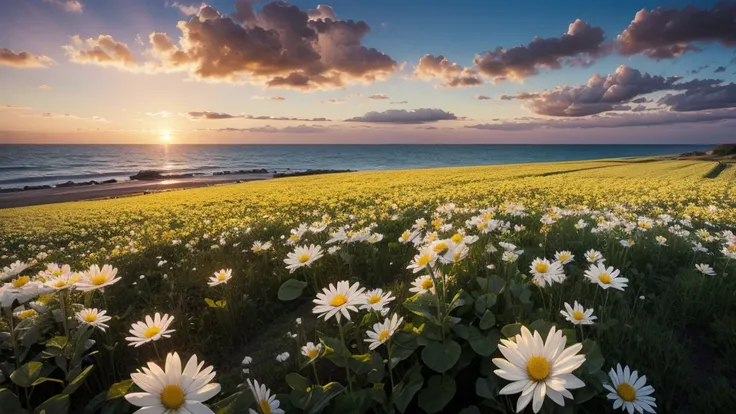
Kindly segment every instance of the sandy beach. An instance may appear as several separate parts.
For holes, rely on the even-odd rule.
[[[224,176],[209,176],[171,179],[154,181],[125,181],[116,183],[59,188],[53,188],[13,192],[0,194],[0,209],[5,208],[20,207],[44,204],[97,199],[112,198],[172,190],[194,188],[248,181],[262,180],[273,178],[273,173],[249,173],[247,174],[231,174]]]

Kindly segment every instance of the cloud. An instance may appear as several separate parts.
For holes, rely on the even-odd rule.
[[[538,74],[541,68],[552,69],[560,69],[563,65],[574,66],[587,66],[596,59],[608,53],[608,48],[604,43],[604,33],[600,27],[594,27],[579,19],[569,25],[568,32],[559,37],[549,38],[543,38],[535,37],[527,46],[518,46],[507,49],[498,46],[494,51],[487,51],[482,54],[477,54],[474,59],[474,63],[481,74],[493,78],[496,82],[509,79],[519,81],[531,76]]]
[[[688,90],[681,94],[667,94],[658,101],[658,104],[668,106],[670,110],[680,112],[698,111],[711,109],[726,108],[732,108],[736,107],[736,84],[730,83],[725,85],[709,86]]]
[[[47,91],[52,89],[51,85],[43,84],[37,87],[37,89]]]
[[[71,12],[82,13],[84,6],[80,1],[76,0],[43,0],[46,2],[60,7],[67,12]]]
[[[394,104],[399,105],[404,104],[408,104],[408,101],[394,101],[390,102],[390,104]]]
[[[54,64],[54,60],[46,56],[40,55],[34,55],[28,52],[22,51],[17,53],[7,48],[0,48],[0,66],[4,65],[19,68],[44,68]]]
[[[275,88],[306,90],[340,88],[353,83],[369,83],[385,79],[398,69],[397,63],[389,56],[377,50],[363,45],[363,39],[371,27],[364,21],[338,20],[328,6],[305,12],[296,6],[281,2],[267,3],[257,11],[253,8],[253,1],[236,1],[236,12],[233,17],[223,15],[210,6],[201,6],[196,16],[186,21],[180,21],[176,27],[182,32],[177,45],[166,33],[153,33],[148,37],[152,47],[147,53],[153,60],[145,64],[160,71],[186,71],[195,79],[240,83],[248,82]]]
[[[238,118],[243,118],[243,115],[234,115],[226,113],[213,112],[207,111],[191,111],[186,114],[190,120],[200,120],[198,119],[215,120],[227,119]]]
[[[319,101],[320,103],[335,104],[341,104],[347,102],[347,98],[332,98],[328,99]]]
[[[727,47],[736,47],[736,3],[730,2],[721,2],[708,9],[691,6],[686,7],[681,10],[669,8],[658,8],[651,11],[643,9],[636,13],[634,20],[629,25],[617,38],[616,47],[620,54],[627,55],[642,54],[653,59],[671,59],[690,51],[698,51],[703,50],[694,43],[718,43]]]
[[[22,116],[26,117],[35,118],[50,119],[73,120],[91,121],[100,122],[110,122],[104,118],[98,116],[86,117],[82,117],[67,113],[58,113],[46,112],[44,113],[31,113]]]
[[[478,95],[474,98],[477,100],[492,100],[492,98],[488,96],[482,95]]]
[[[731,120],[736,120],[736,110],[719,110],[719,111],[684,113],[665,111],[642,113],[629,113],[604,116],[593,116],[585,118],[563,119],[532,121],[525,120],[510,122],[504,122],[480,124],[467,126],[465,128],[494,131],[520,131],[544,129],[582,129],[605,128],[634,127],[681,124],[712,122]]]
[[[330,128],[314,125],[307,125],[304,124],[296,126],[290,126],[281,128],[277,128],[269,125],[263,127],[243,128],[226,128],[214,129],[214,131],[222,132],[244,132],[277,133],[294,133],[298,134],[321,133],[326,131]],[[209,131],[213,131],[212,129],[206,129]]]
[[[206,111],[191,111],[181,115],[188,117],[191,120],[217,120],[241,118],[251,120],[287,121],[318,122],[327,122],[331,120],[323,117],[311,118],[285,117],[263,116],[248,115],[244,114],[236,115],[227,113]]]
[[[368,99],[379,100],[384,100],[389,99],[389,96],[388,96],[384,94],[374,94],[368,96]]]
[[[31,109],[33,108],[24,106],[8,105],[0,105],[0,110],[19,110],[23,111],[28,110],[33,110]]]
[[[171,116],[172,114],[171,112],[165,111],[161,111],[157,112],[146,112],[145,115],[151,117],[156,117],[167,118]]]
[[[720,66],[716,68],[713,73],[719,73],[724,72],[726,71],[726,67],[722,66]]]
[[[641,72],[625,65],[617,67],[616,72],[605,77],[597,74],[591,76],[586,85],[558,87],[552,90],[540,92],[528,99],[527,106],[535,114],[565,117],[577,117],[591,115],[614,110],[621,110],[621,105],[641,95],[663,90],[685,90],[702,88],[720,84],[722,80],[710,79],[697,79],[685,82],[680,82],[681,78],[676,76],[669,77],[655,76]]]
[[[251,99],[256,100],[269,100],[282,101],[287,99],[283,96],[277,95],[279,96],[252,96]]]
[[[133,55],[127,44],[115,41],[113,37],[109,35],[100,35],[97,39],[92,38],[82,39],[80,36],[76,35],[71,37],[73,44],[62,46],[71,62],[83,64],[92,64],[102,66],[133,70],[138,69],[138,65]]]
[[[502,95],[498,98],[501,100],[525,100],[537,98],[539,97],[539,93],[518,92],[520,93],[518,93],[514,95]]]
[[[168,7],[177,8],[183,14],[187,16],[191,16],[195,15],[199,12],[200,8],[207,6],[205,3],[201,3],[201,5],[185,5],[181,4],[176,1],[170,3],[167,1],[164,6]]]
[[[371,111],[362,116],[346,119],[345,122],[359,122],[382,123],[409,124],[420,124],[434,122],[444,120],[456,120],[459,118],[452,113],[439,109],[422,108],[414,110],[389,110],[382,112]]]
[[[466,87],[482,85],[483,81],[475,70],[470,68],[464,68],[459,64],[451,62],[442,55],[436,56],[427,54],[419,60],[413,71],[412,76],[415,78],[427,81],[441,80],[440,87]]]

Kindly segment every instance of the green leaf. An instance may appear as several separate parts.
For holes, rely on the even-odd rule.
[[[592,374],[599,370],[604,366],[605,360],[596,342],[587,338],[582,344],[583,346],[582,351],[585,355],[586,359],[583,365],[587,373]]]
[[[301,375],[294,373],[290,373],[286,375],[286,382],[292,389],[300,391],[305,391],[306,393],[307,388],[311,385],[309,380]]]
[[[436,323],[435,317],[432,313],[429,304],[425,298],[434,298],[434,301],[436,301],[436,296],[424,294],[426,295],[417,295],[413,297],[406,300],[403,304],[404,307],[411,312],[419,316],[422,316],[427,319]],[[430,306],[436,306],[436,302],[434,302]]]
[[[460,357],[461,351],[460,345],[456,342],[450,339],[446,339],[445,343],[437,342],[432,342],[425,346],[421,354],[422,360],[427,367],[437,372],[442,373],[453,367]]]
[[[109,400],[113,399],[120,398],[127,394],[130,389],[133,385],[133,380],[125,380],[120,382],[113,384],[109,389],[107,393],[107,399]]]
[[[476,380],[475,389],[477,395],[483,398],[490,399],[494,399],[498,391],[498,384],[496,380],[494,375],[490,375],[487,377],[480,377]]]
[[[321,412],[328,405],[330,401],[345,390],[345,387],[340,384],[335,382],[331,382],[322,387],[313,387],[312,392],[315,396],[311,399],[315,403],[308,412],[310,414],[316,414]]]
[[[485,314],[483,316],[480,321],[479,326],[482,329],[488,329],[494,326],[496,322],[495,316],[490,310],[486,310]]]
[[[89,373],[94,367],[94,365],[90,365],[70,382],[67,386],[62,392],[69,395],[75,392],[82,384]]]
[[[36,386],[41,384],[45,382],[55,382],[65,386],[65,382],[62,380],[56,378],[42,377],[41,377],[37,379],[32,383],[32,386]]]
[[[103,391],[98,394],[91,400],[87,404],[83,410],[82,414],[95,414],[105,405],[106,401],[107,391]]]
[[[460,411],[458,414],[481,414],[481,412],[479,408],[477,406],[473,405],[472,405]]]
[[[40,376],[43,363],[35,361],[31,361],[23,365],[18,369],[12,372],[9,378],[17,385],[24,388],[30,387],[36,379]]]
[[[372,383],[382,383],[385,376],[385,365],[383,359],[378,353],[374,352],[371,355],[370,365],[370,369],[367,375],[367,379]]]
[[[59,394],[50,398],[45,401],[34,410],[34,414],[63,414],[68,413],[71,405],[69,395],[65,394]]]
[[[528,328],[532,334],[536,331],[540,334],[543,339],[547,338],[548,335],[551,329],[554,325],[547,321],[540,319],[531,323]]]
[[[491,342],[491,340],[477,328],[471,325],[470,330],[470,334],[468,340],[468,342],[473,350],[479,355],[485,357],[489,356],[495,351],[497,347],[497,343]]]
[[[563,334],[566,338],[566,346],[570,346],[578,342],[577,341],[576,329],[566,328],[562,330]]]
[[[233,394],[213,404],[212,405],[213,411],[219,414],[233,414],[246,413],[251,406],[255,403],[255,399],[251,390],[247,389]]]
[[[475,302],[475,310],[479,315],[483,315],[486,310],[490,308],[496,304],[497,298],[496,294],[491,293],[487,293],[478,297]]]
[[[421,372],[421,364],[415,364],[406,374],[403,381],[395,386],[391,397],[394,404],[399,411],[399,412],[404,413],[414,396],[421,388],[424,382]]]
[[[519,334],[521,330],[522,324],[518,323],[514,323],[516,324],[510,324],[506,325],[501,329],[501,333],[507,338],[511,338]]]
[[[2,407],[3,413],[14,414],[21,414],[21,405],[19,400],[17,396],[7,388],[0,388],[0,407]]]
[[[288,279],[281,285],[278,291],[277,295],[279,300],[284,301],[290,301],[299,298],[302,294],[303,290],[309,285],[307,283],[296,279]]]
[[[215,302],[213,299],[209,298],[205,298],[204,300],[207,305],[212,308],[214,308],[216,307]]]
[[[476,280],[480,288],[486,293],[493,293],[499,296],[503,290],[505,286],[505,281],[497,275],[493,275],[489,278],[479,277]]]
[[[447,377],[443,380],[441,376],[435,375],[429,379],[427,388],[422,390],[419,393],[418,404],[426,413],[434,413],[441,412],[444,407],[452,400],[456,392],[456,384],[453,378]]]

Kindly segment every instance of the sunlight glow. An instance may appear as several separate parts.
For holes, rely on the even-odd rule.
[[[161,137],[160,139],[166,143],[167,143],[171,142],[172,138],[170,134],[168,132],[164,132]]]

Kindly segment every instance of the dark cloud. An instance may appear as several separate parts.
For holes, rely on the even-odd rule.
[[[367,96],[369,99],[380,100],[384,100],[389,99],[389,96],[388,96],[384,94],[375,94]]]
[[[268,133],[304,133],[304,134],[325,132],[329,128],[313,125],[305,125],[291,126],[282,128],[278,128],[268,125],[263,127],[243,128],[230,128],[210,129],[206,129],[207,131],[230,132],[245,132]]]
[[[650,11],[643,9],[637,12],[634,19],[626,29],[618,36],[616,46],[619,52],[624,55],[642,54],[654,59],[667,59],[674,58],[689,51],[698,51],[702,49],[694,43],[717,42],[724,46],[732,47],[736,46],[736,3],[730,2],[721,2],[708,9],[689,6],[680,10],[669,8],[660,8]]]
[[[408,104],[408,101],[393,101],[391,102],[389,103],[391,104]]]
[[[22,51],[17,53],[7,48],[0,48],[0,66],[9,66],[19,68],[45,68],[55,63],[52,58],[40,55],[34,55],[28,52]]]
[[[191,111],[187,113],[188,119],[196,120],[202,119],[211,120],[216,120],[238,118],[243,118],[243,115],[234,115],[226,113],[222,113],[206,111]]]
[[[482,95],[478,95],[474,98],[477,100],[492,100],[492,98],[488,96]]]
[[[91,64],[135,70],[138,69],[138,64],[135,59],[131,50],[125,43],[115,41],[113,37],[108,35],[101,35],[95,38],[82,39],[80,36],[76,35],[72,37],[73,44],[64,46],[63,47],[70,61],[82,64]]]
[[[510,122],[503,122],[472,125],[464,128],[494,131],[521,131],[543,129],[582,129],[605,128],[634,127],[712,122],[736,120],[736,110],[720,110],[720,111],[684,113],[665,111],[641,113],[634,114],[630,113],[618,114],[614,116],[593,116],[585,118],[543,120],[539,121],[532,121],[521,119]]]
[[[690,74],[697,74],[703,70],[708,68],[711,65],[702,65],[697,68],[689,71]]]
[[[442,55],[436,56],[428,54],[420,59],[413,71],[413,76],[418,79],[429,81],[440,80],[439,86],[446,87],[468,87],[482,85],[483,81],[474,69],[464,68],[459,64],[451,62]]]
[[[518,93],[514,95],[502,95],[498,98],[504,100],[524,100],[533,99],[539,97],[539,93],[518,92],[520,93]]]
[[[632,99],[630,102],[632,103],[639,104],[652,102],[652,100],[644,97],[639,97],[641,98]]]
[[[661,98],[657,104],[668,106],[670,110],[678,112],[700,111],[703,110],[723,108],[732,108],[736,107],[736,84],[731,83],[724,85],[710,86],[689,90],[677,95],[669,94]]]
[[[668,77],[647,74],[622,64],[617,69],[615,73],[604,76],[596,74],[589,79],[586,85],[558,87],[554,89],[538,93],[536,97],[530,99],[527,104],[530,110],[536,114],[566,117],[577,117],[591,115],[614,110],[618,105],[622,105],[639,96],[657,91],[698,89],[720,84],[722,80],[710,79],[698,79],[680,83],[681,78],[676,76]]]
[[[520,80],[537,74],[541,68],[552,69],[558,69],[565,65],[574,66],[587,65],[595,59],[604,55],[608,52],[603,31],[600,27],[594,27],[578,19],[569,25],[568,32],[559,37],[551,38],[543,38],[535,37],[527,46],[518,46],[507,49],[498,47],[493,51],[489,51],[475,56],[474,62],[480,73],[493,78],[497,81],[509,79]]]
[[[216,120],[240,118],[244,119],[253,120],[282,121],[320,122],[327,122],[331,120],[323,117],[311,118],[304,118],[279,116],[279,117],[261,115],[261,116],[241,114],[243,115],[237,115],[226,113],[203,111],[191,111],[185,114],[189,119],[196,120]]]
[[[714,71],[714,73],[719,73],[724,72],[726,71],[726,67],[722,66],[718,66]]]
[[[421,124],[434,122],[444,120],[456,120],[459,118],[452,113],[439,109],[422,108],[414,110],[389,110],[382,112],[371,111],[360,117],[351,118],[344,121],[351,122],[391,123],[400,124]]]
[[[180,21],[177,26],[181,32],[178,46],[166,33],[152,33],[149,38],[152,47],[147,53],[155,59],[147,64],[158,70],[176,70],[187,71],[195,78],[221,81],[258,83],[275,88],[287,88],[304,90],[340,88],[350,83],[368,83],[384,79],[398,69],[396,62],[390,57],[373,48],[366,47],[361,43],[371,28],[364,21],[338,20],[329,6],[323,6],[311,11],[303,11],[296,6],[281,2],[270,2],[255,11],[253,1],[238,0],[234,17],[223,15],[209,5],[201,7],[196,16],[187,21]]]

